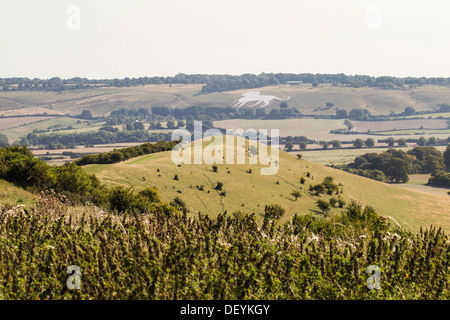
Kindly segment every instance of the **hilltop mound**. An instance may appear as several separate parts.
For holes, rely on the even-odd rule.
[[[139,191],[145,187],[156,186],[163,201],[171,201],[177,196],[184,200],[188,209],[193,212],[198,211],[215,216],[224,210],[231,212],[239,210],[243,212],[255,212],[258,216],[263,217],[265,205],[279,204],[287,211],[281,221],[288,221],[294,214],[321,213],[316,204],[318,199],[330,200],[331,197],[340,197],[348,203],[352,200],[374,207],[379,214],[393,218],[404,228],[416,231],[422,226],[427,227],[431,224],[450,230],[449,201],[447,196],[432,195],[405,189],[390,185],[296,158],[280,150],[278,172],[274,175],[260,175],[261,164],[244,164],[217,164],[217,171],[215,173],[211,164],[182,164],[178,166],[172,162],[170,151],[138,157],[121,163],[106,165],[90,165],[85,167],[88,172],[96,174],[101,181],[110,186],[127,186]],[[343,192],[338,194],[315,196],[309,190],[310,185],[320,184],[328,176],[333,177],[335,182]],[[301,195],[297,200],[290,194],[295,190],[299,190]],[[238,138],[236,145],[242,145],[249,142]],[[216,190],[217,182],[223,182],[222,190]],[[337,212],[340,208],[332,208],[330,213]],[[304,185],[299,182],[301,178],[305,179]]]

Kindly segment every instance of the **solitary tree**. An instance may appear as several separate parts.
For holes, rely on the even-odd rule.
[[[316,205],[320,208],[318,209],[322,210],[322,213],[325,214],[325,212],[329,211],[330,209],[330,203],[321,199],[319,199],[316,203]]]
[[[364,142],[363,140],[358,138],[359,139],[354,140],[353,145],[356,148],[362,148],[364,146]]]
[[[93,119],[93,118],[92,114],[90,110],[83,110],[81,114],[80,113],[79,118],[86,119]]]
[[[373,138],[369,138],[365,141],[365,145],[368,147],[374,147],[375,145],[375,140]]]
[[[302,142],[299,143],[299,147],[301,150],[305,150],[307,147],[307,142],[302,141]]]
[[[296,202],[298,198],[301,197],[301,193],[297,190],[294,190],[291,194],[295,199]]]
[[[417,145],[421,146],[425,146],[427,144],[427,140],[423,137],[422,137],[418,139],[417,144]]]
[[[387,140],[388,145],[389,147],[393,147],[395,144],[395,139],[393,137],[389,137]]]
[[[398,142],[398,146],[406,146],[407,144],[406,139],[402,138],[400,138],[399,140],[398,138],[397,144]]]
[[[407,116],[415,114],[416,110],[413,107],[409,106],[407,107],[406,107],[404,111],[404,115]]]
[[[335,148],[340,148],[341,146],[341,142],[338,140],[334,140],[332,141],[331,142],[331,143],[334,149]]]
[[[289,142],[286,142],[285,148],[288,152],[292,151],[293,147],[294,146],[292,141],[287,141]]]

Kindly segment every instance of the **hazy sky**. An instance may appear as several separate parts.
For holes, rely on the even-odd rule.
[[[49,78],[55,76],[61,77],[114,78],[174,75],[178,73],[236,74],[270,72],[309,73],[335,73],[404,76],[435,76],[450,77],[450,0],[385,0],[160,0],[70,0],[0,0],[0,26],[1,32],[0,63],[0,77]]]

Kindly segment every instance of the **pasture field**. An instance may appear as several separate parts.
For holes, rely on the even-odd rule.
[[[402,136],[409,135],[411,139],[411,135],[418,136],[417,138],[420,138],[422,136],[428,137],[433,136],[437,138],[439,137],[444,139],[450,135],[450,129],[410,129],[408,130],[401,130],[387,131],[373,132],[371,133],[375,136]]]
[[[380,139],[384,139],[376,135],[385,135],[385,133],[380,133],[372,132],[364,134],[336,134],[330,133],[330,130],[345,129],[344,120],[326,119],[294,119],[272,120],[256,120],[234,119],[232,120],[217,121],[213,123],[216,127],[228,129],[238,129],[240,128],[244,130],[251,129],[259,130],[260,129],[279,129],[280,136],[284,137],[289,136],[305,136],[310,139],[321,141],[330,141],[334,140],[345,141],[352,141],[359,138],[364,140],[368,138]],[[449,133],[445,130],[435,130],[420,136],[429,137],[434,137],[442,139],[448,139]],[[402,138],[409,139],[412,133],[408,131],[401,134],[395,131],[396,139]],[[375,124],[378,122],[369,122]]]
[[[381,121],[351,121],[354,126],[352,130],[358,132],[365,133],[369,131],[372,132],[393,131],[397,130],[420,129],[447,129],[449,126],[449,120],[443,119],[412,119],[410,120],[403,120]]]
[[[218,172],[213,172],[211,164],[183,164],[179,167],[171,161],[171,151],[139,157],[120,163],[108,165],[91,165],[84,167],[87,172],[96,174],[101,181],[110,186],[125,186],[140,190],[146,187],[156,186],[160,193],[162,200],[167,202],[178,196],[184,200],[188,209],[192,212],[197,211],[214,215],[224,210],[228,211],[255,212],[261,220],[266,204],[280,204],[287,211],[281,222],[288,220],[296,213],[303,214],[318,212],[316,205],[317,198],[308,192],[309,185],[320,183],[327,176],[333,176],[336,182],[343,185],[342,198],[348,202],[353,199],[374,207],[379,214],[392,217],[402,226],[417,231],[421,226],[440,225],[450,231],[450,217],[447,213],[450,209],[450,203],[447,195],[427,194],[390,185],[304,160],[298,160],[290,154],[280,151],[279,170],[277,174],[266,176],[260,175],[260,165],[240,164],[218,164]],[[220,192],[214,189],[217,182],[222,182],[226,196],[220,196]],[[290,195],[293,190],[300,190],[301,196],[297,201]],[[300,184],[300,177],[307,179],[304,185]],[[310,179],[306,177],[308,171],[311,175]],[[331,209],[333,213],[339,209]],[[198,189],[203,185],[203,191]],[[174,179],[177,174],[178,180]]]
[[[336,165],[347,164],[353,162],[356,157],[368,153],[380,153],[388,150],[388,147],[379,147],[377,148],[364,148],[358,149],[354,148],[348,149],[338,149],[316,150],[303,150],[288,152],[292,155],[296,157],[297,154],[302,154],[302,159],[323,165]],[[416,146],[411,145],[406,147],[399,147],[395,146],[394,149],[399,149],[405,152],[409,151]],[[442,152],[446,150],[446,146],[435,146],[435,148]]]
[[[329,134],[329,131],[335,129],[344,129],[346,128],[342,120],[318,119],[295,119],[273,120],[256,120],[234,119],[232,120],[217,121],[213,123],[217,128],[234,129],[242,129],[244,130],[253,129],[257,130],[262,129],[269,129],[268,134],[271,135],[269,130],[278,129],[280,136],[284,137],[289,136],[301,136],[303,135],[311,139],[323,140],[334,139],[336,135],[341,138],[348,136],[344,135]]]
[[[45,130],[51,127],[56,126],[60,126],[54,128],[56,131],[49,130],[51,131],[41,134],[48,134],[58,132],[65,133],[69,133],[91,131],[95,131],[99,129],[105,122],[96,122],[88,120],[79,119],[68,117],[57,117],[54,118],[25,125],[17,127],[6,129],[0,129],[0,132],[6,135],[11,143],[20,140],[21,137],[25,137],[27,134],[31,133],[35,130]],[[73,129],[71,130],[58,130],[72,125]],[[22,119],[20,117],[15,119]],[[87,123],[93,123],[90,125]]]
[[[407,183],[403,184],[397,184],[398,187],[422,192],[432,194],[436,194],[441,195],[448,196],[448,193],[450,190],[446,188],[442,188],[431,186],[425,185],[428,183],[428,179],[432,176],[429,174],[412,174],[414,175],[409,175],[409,180]],[[450,198],[449,196],[449,200],[450,202]]]
[[[304,114],[327,115],[334,114],[336,108],[350,110],[354,108],[366,108],[374,115],[388,115],[391,111],[401,114],[406,106],[412,106],[418,111],[432,110],[438,103],[448,103],[450,99],[450,89],[446,87],[432,86],[425,86],[414,89],[394,90],[387,90],[372,88],[357,88],[337,87],[327,84],[322,84],[315,88],[306,84],[297,86],[283,85],[251,89],[246,89],[206,94],[199,94],[203,85],[180,85],[147,85],[139,87],[111,88],[107,87],[78,90],[68,90],[60,92],[26,91],[16,91],[0,92],[0,114],[42,114],[46,112],[50,114],[66,114],[73,115],[80,114],[82,110],[87,109],[91,110],[94,116],[103,116],[116,109],[123,108],[135,109],[144,107],[161,106],[176,108],[182,108],[194,105],[204,105],[226,107],[235,105],[243,93],[250,91],[259,91],[261,95],[273,95],[282,99],[290,98],[288,102],[289,106],[301,110]],[[328,101],[334,104],[332,108],[322,111],[316,109],[325,106]],[[273,100],[266,108],[270,109],[278,106],[281,101]]]
[[[450,112],[444,112],[440,113],[430,113],[415,115],[400,117],[397,118],[400,120],[403,118],[405,118],[407,119],[420,117],[422,118],[433,119],[442,117],[445,118],[450,118]]]
[[[32,116],[30,117],[24,117],[4,118],[0,118],[0,130],[3,130],[17,127],[21,126],[26,125],[40,121],[44,121],[49,119],[53,119],[53,117],[43,116]]]

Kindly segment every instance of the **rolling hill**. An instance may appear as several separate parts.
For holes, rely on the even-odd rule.
[[[296,86],[284,85],[221,92],[206,94],[199,94],[203,85],[166,85],[148,85],[137,87],[126,87],[116,88],[110,87],[75,90],[68,90],[59,92],[49,91],[0,91],[0,115],[11,116],[22,114],[63,114],[76,115],[85,109],[91,110],[94,116],[102,116],[116,109],[123,108],[136,108],[158,106],[165,106],[175,108],[181,108],[194,105],[201,105],[227,107],[235,105],[244,93],[250,91],[259,91],[261,95],[273,95],[282,99],[290,98],[288,102],[289,106],[297,108],[306,114],[334,114],[335,107],[349,110],[353,108],[366,108],[374,115],[402,112],[406,106],[413,106],[417,111],[430,110],[438,103],[450,103],[450,91],[448,87],[440,86],[425,86],[412,89],[396,90],[388,90],[364,87],[360,88],[338,87],[327,84],[322,84],[315,88],[306,84]],[[272,100],[266,108],[278,107],[280,100]],[[328,101],[335,105],[327,110],[316,110],[324,107]],[[252,104],[248,103],[244,107]]]
[[[347,203],[352,200],[373,206],[379,214],[394,218],[403,228],[418,231],[421,226],[427,227],[431,224],[443,227],[450,231],[450,204],[449,197],[445,195],[432,195],[427,193],[406,189],[347,173],[339,170],[302,160],[280,151],[279,168],[277,175],[260,175],[261,164],[217,164],[218,171],[214,172],[210,164],[182,164],[178,166],[171,161],[171,151],[138,157],[121,163],[106,165],[91,165],[84,167],[88,172],[96,174],[101,181],[110,186],[127,186],[139,190],[145,187],[156,186],[160,193],[162,200],[167,202],[178,196],[184,200],[188,209],[210,214],[214,216],[223,211],[255,212],[259,217],[263,216],[265,205],[279,204],[287,210],[281,222],[291,218],[296,213],[303,214],[320,212],[315,203],[319,198],[308,193],[309,186],[321,183],[326,176],[333,176],[336,183],[342,184],[343,193],[339,194]],[[302,196],[296,201],[291,194],[293,190],[299,190]],[[214,190],[218,181],[224,183],[222,191]],[[332,196],[322,195],[323,199],[329,200]],[[306,180],[304,184],[299,183],[301,176]],[[337,212],[339,208],[333,208],[330,213]],[[237,145],[245,142],[240,137]],[[227,192],[225,196],[220,195],[221,191]],[[173,179],[177,174],[178,180]],[[311,177],[307,177],[309,171]]]

